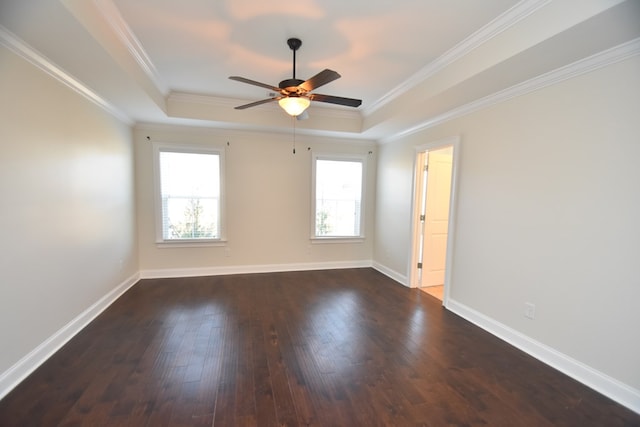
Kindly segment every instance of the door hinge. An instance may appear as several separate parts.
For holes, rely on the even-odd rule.
[[[420,216],[420,221],[425,221],[425,215],[423,214],[421,215]]]
[[[418,264],[417,262],[417,267],[418,269],[422,269],[422,265],[423,265],[420,261]]]
[[[427,163],[424,167],[424,171],[428,172],[429,165]]]

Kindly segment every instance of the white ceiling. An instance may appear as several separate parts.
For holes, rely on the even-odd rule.
[[[131,122],[189,123],[203,126],[273,130],[289,127],[291,123],[275,103],[237,112],[232,106],[267,98],[269,90],[229,80],[229,76],[238,75],[276,86],[292,74],[292,55],[285,41],[296,36],[304,42],[297,55],[297,78],[307,79],[326,67],[338,71],[343,77],[322,87],[320,93],[363,99],[359,109],[316,103],[309,109],[311,118],[299,124],[302,131],[361,138],[381,139],[439,113],[639,36],[640,9],[638,0],[393,0],[137,0],[0,0],[0,41],[25,55],[25,50],[40,55],[43,62],[60,68],[65,76],[82,85]]]
[[[245,99],[267,98],[268,90],[229,81],[227,76],[238,75],[277,86],[280,81],[292,77],[292,54],[285,41],[291,37],[301,38],[303,44],[297,55],[297,77],[307,79],[326,68],[337,70],[343,77],[324,88],[321,92],[363,99],[364,106],[371,104],[409,77],[515,4],[518,0],[488,0],[480,1],[458,0],[436,1],[398,0],[369,0],[365,1],[321,0],[230,0],[224,1],[198,0],[165,1],[149,0],[113,0],[116,7],[149,56],[166,87],[176,91]]]

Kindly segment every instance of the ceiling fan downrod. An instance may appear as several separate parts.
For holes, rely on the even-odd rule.
[[[296,51],[301,47],[302,43],[300,39],[296,38],[288,38],[287,43],[290,48],[293,52],[293,80],[297,79],[296,78]]]

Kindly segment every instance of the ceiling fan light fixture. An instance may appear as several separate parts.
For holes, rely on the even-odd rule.
[[[282,98],[278,101],[279,105],[290,115],[295,117],[299,115],[305,111],[309,107],[310,103],[310,99],[306,97],[296,96],[290,96]]]
[[[289,38],[287,43],[293,52],[293,77],[280,82],[278,87],[238,76],[230,76],[229,79],[269,89],[272,97],[240,106],[234,108],[240,110],[272,102],[278,100],[280,105],[285,111],[289,115],[296,117],[303,113],[310,105],[311,100],[321,102],[353,107],[361,106],[362,100],[335,96],[315,94],[310,92],[333,81],[341,77],[335,70],[325,69],[306,81],[296,78],[296,52],[303,43],[298,38]]]

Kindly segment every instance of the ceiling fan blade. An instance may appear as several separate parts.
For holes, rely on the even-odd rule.
[[[308,96],[312,101],[316,101],[335,104],[353,107],[357,107],[361,105],[362,100],[357,99],[334,96],[318,94],[309,94]]]
[[[283,97],[273,97],[275,98],[271,98],[265,99],[247,104],[235,107],[234,108],[238,110],[242,110],[245,109],[264,104],[278,100],[282,98]]]
[[[317,88],[333,81],[341,77],[340,74],[335,71],[329,69],[325,69],[319,73],[297,86],[309,92]]]
[[[281,89],[267,84],[248,79],[243,77],[235,76],[230,76],[229,79],[261,87],[268,89],[277,93],[281,93]]]

